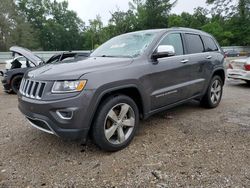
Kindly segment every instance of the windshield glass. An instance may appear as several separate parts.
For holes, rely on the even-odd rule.
[[[127,34],[118,36],[108,41],[95,50],[91,55],[93,57],[135,57],[141,55],[144,51],[151,43],[154,39],[156,35],[157,32],[153,31],[142,31],[138,32],[130,33]]]

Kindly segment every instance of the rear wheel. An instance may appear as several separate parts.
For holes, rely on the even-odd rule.
[[[246,82],[250,87],[250,81],[246,81]]]
[[[106,151],[117,151],[122,149],[129,145],[133,138],[137,129],[139,121],[139,113],[138,108],[135,102],[130,98],[124,95],[119,95],[117,96],[112,96],[107,99],[103,102],[99,108],[94,121],[92,132],[93,141],[102,149]]]
[[[223,83],[221,77],[216,75],[216,76],[213,77],[210,83],[206,93],[201,101],[201,105],[207,108],[214,108],[218,106],[221,100],[223,92]]]
[[[12,77],[11,84],[11,89],[13,92],[13,93],[17,94],[19,90],[21,82],[21,81],[23,77],[22,75],[19,75],[15,76],[13,79]]]

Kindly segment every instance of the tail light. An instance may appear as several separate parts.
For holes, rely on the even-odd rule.
[[[244,66],[246,71],[250,71],[250,64],[245,64]]]

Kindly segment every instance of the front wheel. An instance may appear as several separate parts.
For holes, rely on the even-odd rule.
[[[250,87],[250,81],[247,80],[246,82],[248,86],[249,85]]]
[[[92,137],[94,142],[102,149],[106,151],[117,151],[122,149],[129,145],[133,138],[137,129],[139,121],[139,113],[138,108],[136,104],[130,97],[123,95],[119,95],[117,96],[112,96],[106,99],[100,106],[96,115],[96,119],[94,121],[92,132]]]
[[[223,83],[221,77],[220,77],[216,75],[216,76],[213,77],[210,83],[205,95],[204,96],[201,101],[201,105],[207,108],[213,108],[217,107],[220,103],[222,97],[223,91]]]

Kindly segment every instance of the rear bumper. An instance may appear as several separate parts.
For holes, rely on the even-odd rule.
[[[90,123],[86,120],[89,115],[87,109],[88,109],[89,101],[87,100],[80,100],[85,96],[81,95],[76,97],[57,101],[44,101],[31,99],[20,95],[18,95],[19,104],[18,106],[20,111],[25,115],[31,125],[36,128],[40,130],[63,138],[69,140],[77,140],[81,139],[82,141],[86,140],[90,126]],[[63,119],[57,111],[63,111],[67,110],[68,112],[72,112],[72,117]]]
[[[242,80],[250,81],[250,72],[248,71],[241,70],[235,69],[228,69],[227,74],[228,78]]]

